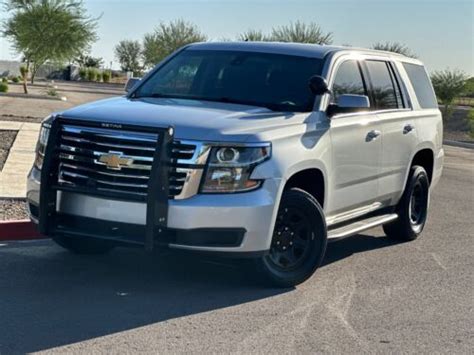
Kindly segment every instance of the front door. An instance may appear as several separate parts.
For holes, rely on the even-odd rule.
[[[328,217],[333,217],[337,215],[352,214],[356,217],[358,209],[363,214],[374,207],[377,198],[382,149],[382,138],[378,118],[376,114],[369,111],[347,114],[340,114],[332,117],[330,130],[332,145],[332,178],[329,182],[332,196],[328,210]],[[367,95],[367,86],[364,80],[359,62],[355,60],[344,60],[336,69],[332,89],[332,103],[337,104],[338,96],[342,94],[350,94]]]

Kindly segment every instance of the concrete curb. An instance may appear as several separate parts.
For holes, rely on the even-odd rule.
[[[457,141],[445,140],[444,139],[443,144],[446,145],[458,147],[469,149],[474,149],[474,143],[461,142]]]
[[[15,220],[11,221],[0,221],[0,241],[30,240],[43,239],[47,237],[45,237],[39,234],[34,224],[29,220]]]
[[[53,97],[55,96],[50,96],[34,94],[11,93],[2,93],[1,92],[0,97],[12,97],[16,98],[33,99],[49,100],[58,101],[67,101],[67,99],[62,99],[64,98],[59,96]]]

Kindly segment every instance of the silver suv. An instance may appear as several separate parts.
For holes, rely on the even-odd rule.
[[[31,218],[43,234],[50,236],[61,246],[76,253],[104,253],[119,245],[139,245],[148,250],[161,247],[254,258],[262,275],[278,286],[291,286],[302,282],[312,275],[323,259],[328,239],[342,238],[382,224],[389,238],[413,240],[422,232],[427,216],[430,190],[440,179],[444,154],[442,147],[442,119],[429,78],[421,61],[391,53],[360,49],[312,45],[275,43],[229,43],[193,43],[166,59],[140,81],[129,85],[127,95],[80,106],[51,116],[44,121],[38,143],[36,160],[29,177],[27,194]]]

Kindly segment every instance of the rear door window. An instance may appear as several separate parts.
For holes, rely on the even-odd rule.
[[[407,63],[403,63],[404,68],[409,78],[416,95],[418,101],[421,108],[427,109],[432,108],[438,108],[437,100],[429,78],[423,66],[415,64]]]
[[[388,63],[388,64],[390,71],[392,80],[394,84],[394,86],[397,102],[399,108],[404,108],[408,107],[408,105],[402,92],[400,81],[400,77],[394,66],[390,63]]]
[[[396,83],[392,80],[393,76],[390,70],[387,62],[383,61],[367,60],[366,64],[368,71],[372,88],[372,93],[377,110],[388,110],[402,108],[401,99],[397,94],[396,87]]]

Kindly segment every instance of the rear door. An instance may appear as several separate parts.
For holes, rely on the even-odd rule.
[[[403,191],[405,176],[417,144],[417,137],[416,122],[407,99],[406,90],[401,81],[400,77],[394,64],[388,60],[378,60],[366,59],[364,65],[364,70],[368,79],[379,122],[379,127],[382,133],[382,156],[380,170],[378,200],[384,205],[390,205],[400,197]]]
[[[340,114],[331,117],[331,134],[333,161],[332,178],[330,182],[332,197],[328,207],[330,217],[348,213],[352,215],[369,210],[377,197],[379,173],[382,149],[381,134],[377,114],[371,111],[363,112]],[[330,85],[332,92],[332,103],[337,104],[338,97],[343,94],[349,94],[368,95],[367,85],[363,76],[359,61],[354,59],[345,59],[337,63]]]

